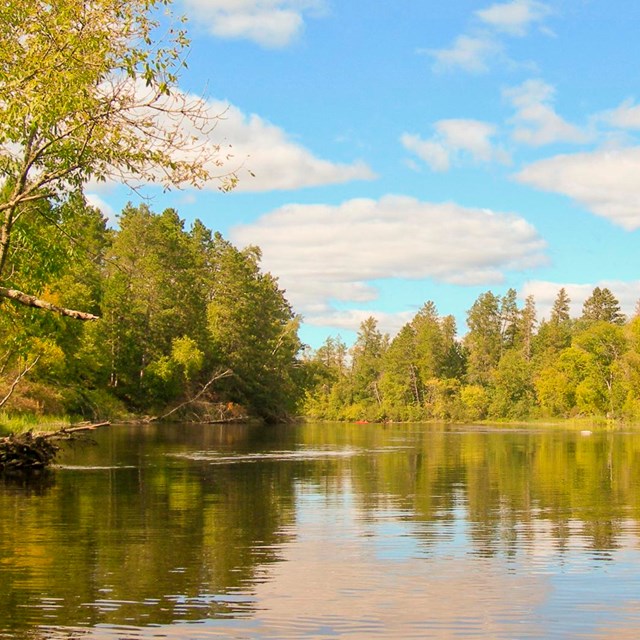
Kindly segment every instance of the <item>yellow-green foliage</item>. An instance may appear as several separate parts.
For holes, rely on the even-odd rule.
[[[306,407],[312,416],[336,419],[352,419],[375,416],[385,420],[442,420],[449,421],[558,419],[586,416],[594,418],[640,420],[640,317],[633,317],[626,325],[615,296],[605,289],[596,291],[587,301],[581,318],[575,321],[569,317],[569,298],[564,290],[560,290],[549,319],[536,326],[534,300],[530,295],[523,309],[518,309],[516,291],[510,290],[502,297],[488,292],[480,296],[468,313],[469,333],[459,342],[455,337],[455,324],[446,318],[439,318],[434,303],[428,302],[392,340],[380,335],[373,317],[363,323],[351,354],[351,366],[339,368],[318,358],[312,358],[311,363],[331,373],[307,393]],[[317,352],[326,353],[333,342]]]

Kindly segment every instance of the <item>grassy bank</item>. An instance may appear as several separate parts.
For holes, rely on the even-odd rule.
[[[35,432],[40,431],[50,431],[70,426],[73,421],[69,416],[37,415],[35,414],[16,414],[12,415],[4,412],[0,412],[0,437],[11,433],[16,434],[24,433],[31,430]]]

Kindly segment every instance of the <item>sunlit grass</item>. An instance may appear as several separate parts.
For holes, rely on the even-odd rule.
[[[43,416],[32,414],[8,414],[5,412],[0,412],[0,435],[7,435],[11,433],[18,434],[26,432],[31,430],[36,431],[49,431],[67,427],[72,423],[71,419],[67,416]]]

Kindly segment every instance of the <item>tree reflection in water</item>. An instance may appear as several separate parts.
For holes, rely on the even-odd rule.
[[[325,612],[343,622],[360,607],[358,633],[388,635],[394,625],[376,608],[401,598],[406,623],[420,609],[415,594],[430,595],[430,623],[453,626],[453,613],[438,599],[463,588],[469,611],[476,610],[469,598],[482,574],[483,604],[511,586],[554,609],[521,573],[529,571],[562,575],[562,562],[599,566],[616,558],[616,551],[636,552],[640,494],[640,434],[607,432],[590,436],[555,430],[523,431],[415,425],[309,425],[280,427],[165,425],[114,427],[98,435],[99,446],[65,452],[61,467],[34,483],[13,479],[0,481],[0,638],[53,637],[53,629],[101,629],[104,634],[123,625],[131,629],[180,629],[183,624],[209,620],[208,633],[226,628],[223,621],[260,620],[266,608],[275,611],[290,599],[300,612],[324,597]],[[524,600],[502,615],[522,621]],[[384,584],[387,577],[395,583],[393,599]],[[255,636],[273,637],[255,627]],[[312,628],[296,630],[311,635]]]

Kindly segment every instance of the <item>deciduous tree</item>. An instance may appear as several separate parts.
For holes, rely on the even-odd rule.
[[[16,254],[11,252],[21,221],[24,226],[23,240],[30,240],[24,251],[40,250],[30,229],[42,222],[54,233],[56,223],[45,215],[39,201],[63,203],[90,180],[114,179],[130,183],[156,182],[168,187],[179,185],[198,185],[209,179],[218,161],[218,147],[205,141],[214,123],[203,103],[176,90],[177,72],[183,63],[188,42],[183,27],[170,26],[165,42],[158,38],[158,10],[169,4],[167,0],[5,0],[0,7],[0,296],[25,305],[45,308],[80,319],[94,319],[95,314],[73,310],[12,287],[9,282]],[[81,229],[70,230],[71,235],[81,235]]]

